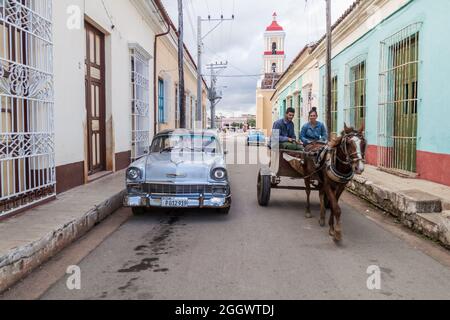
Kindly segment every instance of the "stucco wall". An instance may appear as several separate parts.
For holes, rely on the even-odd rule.
[[[85,50],[85,37],[83,23],[80,29],[70,30],[66,27],[69,15],[66,8],[73,5],[81,7],[81,12],[91,22],[105,33],[106,83],[106,120],[108,136],[107,141],[112,155],[131,149],[130,57],[129,52],[129,43],[137,43],[153,56],[154,31],[144,20],[142,16],[130,1],[105,0],[105,4],[114,20],[115,29],[111,28],[111,22],[100,0],[59,0],[53,2],[54,32],[54,56],[55,102],[56,166],[68,164],[85,160],[85,127],[86,123],[84,66]],[[150,105],[153,106],[153,86],[150,86]],[[149,78],[153,75],[153,64],[151,60]],[[152,133],[153,116],[151,112],[150,127]]]
[[[450,24],[448,20],[448,13],[450,9],[450,2],[446,0],[413,0],[362,37],[339,53],[333,58],[332,67],[333,71],[337,73],[339,81],[338,95],[339,103],[338,125],[341,130],[344,122],[345,87],[345,64],[361,54],[367,54],[367,133],[369,144],[377,145],[377,128],[379,93],[380,52],[380,43],[404,28],[416,22],[422,22],[423,24],[420,30],[419,56],[420,61],[419,70],[418,150],[443,154],[450,154],[450,133],[448,123],[450,116],[450,92],[447,79],[449,69],[448,58],[450,54],[450,45],[448,41],[444,41],[439,35],[445,35],[450,33]],[[323,65],[321,71],[321,79],[325,73]],[[321,80],[321,91],[323,85]]]
[[[266,90],[258,89],[256,94],[257,108],[257,128],[266,131],[267,135],[271,135],[273,123],[272,104],[270,100],[275,90]]]
[[[165,99],[166,99],[165,109],[167,118],[165,123],[158,124],[158,130],[172,129],[175,128],[175,108],[176,104],[175,89],[179,82],[178,65],[178,55],[176,45],[177,40],[174,34],[171,34],[158,39],[157,46],[157,63],[156,72],[157,76],[165,81],[166,93]],[[186,106],[186,121],[191,121],[191,114],[194,115],[196,109],[195,100],[197,100],[197,76],[195,67],[189,58],[187,54],[184,55],[185,61],[184,67],[185,75],[185,91],[187,95]],[[194,112],[191,113],[190,102],[190,97],[193,97],[194,101],[193,108]],[[206,107],[206,101],[207,97],[205,93],[202,97],[203,101],[202,105]],[[205,90],[204,84],[202,84],[203,88],[201,89]]]

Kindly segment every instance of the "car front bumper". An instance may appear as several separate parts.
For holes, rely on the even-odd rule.
[[[124,207],[131,207],[162,208],[162,198],[168,197],[174,199],[188,199],[188,204],[185,208],[205,208],[218,209],[229,208],[231,205],[231,195],[224,197],[218,197],[210,196],[206,197],[182,196],[175,196],[169,195],[165,196],[159,195],[158,196],[143,194],[137,194],[133,195],[129,194],[124,197]],[[172,208],[170,207],[164,207],[165,208]]]

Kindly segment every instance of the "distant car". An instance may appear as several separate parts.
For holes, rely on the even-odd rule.
[[[266,140],[267,140],[265,135],[262,131],[256,130],[251,130],[249,133],[247,140],[247,145],[249,146],[254,145],[261,146],[261,145],[265,146],[266,144]]]
[[[232,199],[228,173],[225,160],[225,155],[217,135],[207,131],[203,131],[169,130],[160,133],[154,138],[148,154],[130,165],[126,172],[127,195],[124,200],[124,206],[133,208],[133,214],[143,214],[147,208],[157,207],[162,208],[213,208],[224,214],[229,214]]]

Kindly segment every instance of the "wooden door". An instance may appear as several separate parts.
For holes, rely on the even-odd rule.
[[[106,170],[106,151],[105,128],[105,79],[104,36],[101,32],[91,25],[86,22],[86,48],[85,71],[86,101],[87,116],[88,170],[88,174],[92,175],[98,172]]]

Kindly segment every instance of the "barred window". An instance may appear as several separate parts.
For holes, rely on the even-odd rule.
[[[408,175],[416,172],[417,128],[419,72],[419,44],[421,23],[417,23],[407,27],[381,43],[381,55],[379,119],[378,134],[379,141],[378,152],[378,167]]]
[[[361,55],[350,62],[346,65],[345,104],[345,111],[344,109],[346,123],[354,128],[359,128],[365,123],[366,119],[366,63],[367,55]]]
[[[175,128],[178,129],[180,128],[180,116],[179,99],[179,91],[178,84],[175,84],[175,103],[174,107],[175,113]]]
[[[331,136],[336,136],[338,129],[338,77],[335,71],[332,75],[331,98],[331,126],[332,130],[331,132]],[[323,83],[322,88],[322,100],[321,107],[322,105],[323,115],[324,119],[326,119],[327,107],[327,83],[326,74],[322,78]]]
[[[150,142],[150,125],[149,110],[150,106],[149,87],[149,65],[150,55],[138,45],[130,45],[131,67],[132,107],[132,161],[134,161],[145,155],[146,151],[148,151]]]
[[[338,78],[339,77],[335,76],[332,78],[331,97],[332,97],[331,102],[331,122],[332,134],[338,135]]]
[[[0,216],[13,212],[53,197],[56,192],[56,174],[55,166],[53,76],[52,0],[21,1],[13,0],[2,0],[0,4],[0,178]]]

